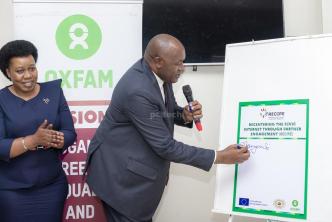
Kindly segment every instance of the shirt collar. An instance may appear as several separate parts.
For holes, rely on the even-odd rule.
[[[164,89],[163,88],[164,81],[154,72],[152,73],[154,74],[156,78],[160,89]]]

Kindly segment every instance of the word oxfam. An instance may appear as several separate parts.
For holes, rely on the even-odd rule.
[[[113,86],[113,75],[112,70],[100,70],[96,71],[90,70],[65,70],[67,71],[61,70],[58,71],[54,70],[48,70],[45,74],[45,80],[48,81],[56,79],[62,79],[62,87],[67,88],[106,88],[104,87],[112,88]]]

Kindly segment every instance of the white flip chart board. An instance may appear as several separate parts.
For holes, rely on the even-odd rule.
[[[236,167],[232,165],[219,165],[217,171],[217,175],[214,208],[212,212],[288,221],[329,222],[332,217],[332,144],[331,140],[332,127],[332,35],[318,35],[227,45],[226,55],[220,131],[220,146],[225,147],[230,144],[244,142],[249,143],[256,153],[252,153],[249,161]],[[285,118],[275,119],[273,124],[280,124],[280,129],[275,125],[273,131],[263,129],[268,122],[265,114],[269,112],[274,113],[285,112]],[[248,132],[255,139],[260,139],[253,142],[244,141],[240,137],[246,138]],[[291,126],[287,124],[292,124],[293,133],[289,134],[281,131]],[[258,106],[255,113],[261,117],[254,116],[248,108]],[[260,133],[260,130],[265,132],[277,132],[276,134]],[[263,139],[261,144],[256,143]],[[294,197],[295,193],[301,196]],[[268,135],[276,135],[272,138]],[[259,159],[257,154],[262,155]],[[258,205],[253,207],[254,202]],[[281,137],[286,134],[290,136]]]

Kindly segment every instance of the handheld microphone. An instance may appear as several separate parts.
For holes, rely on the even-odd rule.
[[[186,85],[182,87],[185,98],[186,96],[187,103],[188,101],[190,111],[192,112],[192,103],[194,99],[193,98],[191,87],[188,85]],[[198,131],[202,131],[202,127],[200,119],[198,118],[199,119],[194,119],[194,122]]]

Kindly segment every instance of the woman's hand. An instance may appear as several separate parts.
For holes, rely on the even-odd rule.
[[[61,132],[52,129],[54,125],[50,124],[49,124],[47,120],[43,120],[45,121],[39,126],[37,130],[33,135],[26,137],[26,140],[29,145],[28,147],[31,147],[28,149],[34,150],[39,145],[43,145],[46,149],[51,147],[60,149],[63,148],[64,142],[64,134]]]
[[[53,146],[52,146],[53,148],[62,149],[64,145],[64,134],[62,132],[56,131],[55,130],[56,134],[55,141],[53,141]]]

